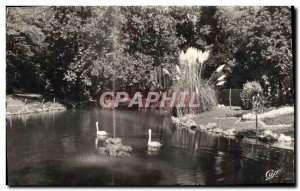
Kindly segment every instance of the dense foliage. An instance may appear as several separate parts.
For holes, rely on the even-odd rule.
[[[255,96],[259,94],[262,94],[262,90],[261,86],[258,81],[254,81],[252,82],[246,82],[243,87],[243,89],[240,95],[241,96],[242,106],[243,109],[250,109],[252,108],[253,96]],[[261,97],[264,95],[260,95]]]
[[[147,92],[150,88],[162,90],[166,88],[166,81],[162,69],[173,70],[179,62],[179,53],[193,47],[203,51],[210,51],[209,59],[202,63],[199,77],[204,81],[209,81],[213,73],[219,66],[224,65],[224,82],[216,89],[233,88],[242,88],[244,83],[255,80],[261,83],[263,91],[269,94],[271,103],[277,105],[289,103],[294,101],[292,52],[291,7],[156,7],[152,6],[142,7],[132,7],[7,7],[7,58],[7,92],[28,92],[51,93],[61,98],[75,101],[88,99],[114,87],[119,90]]]

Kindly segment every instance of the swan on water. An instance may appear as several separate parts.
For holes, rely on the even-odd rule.
[[[97,136],[105,136],[109,134],[105,131],[99,131],[98,124],[98,120],[96,123],[97,134],[96,132]]]
[[[161,144],[160,143],[156,141],[152,142],[151,140],[151,136],[152,130],[150,129],[148,130],[149,134],[148,145],[148,149],[157,149],[161,147]]]

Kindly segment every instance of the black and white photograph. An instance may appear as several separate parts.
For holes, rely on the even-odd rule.
[[[88,6],[84,5],[64,6],[6,5],[5,10],[5,83],[5,135],[6,168],[6,187],[25,186],[114,186],[197,186],[201,187],[216,186],[296,186],[296,127],[295,116],[296,70],[295,45],[296,10],[293,5],[279,6],[208,6],[110,5]]]

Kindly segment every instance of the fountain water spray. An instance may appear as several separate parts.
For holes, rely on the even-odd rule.
[[[114,93],[116,88],[115,85],[115,77],[116,73],[115,68],[116,57],[118,42],[118,30],[119,26],[118,19],[118,7],[113,7],[114,26],[113,35],[112,33],[113,41],[113,52],[114,50],[113,59],[113,70],[112,87]],[[116,117],[115,108],[112,108],[113,116],[113,130],[114,138],[116,138]]]

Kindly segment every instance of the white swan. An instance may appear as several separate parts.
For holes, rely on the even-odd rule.
[[[153,142],[151,140],[151,136],[152,130],[150,129],[148,130],[149,134],[148,145],[148,149],[157,149],[161,147],[161,144],[158,142],[157,141]]]
[[[105,136],[109,134],[105,131],[99,131],[98,124],[98,120],[96,123],[97,134],[96,132],[97,136]]]

